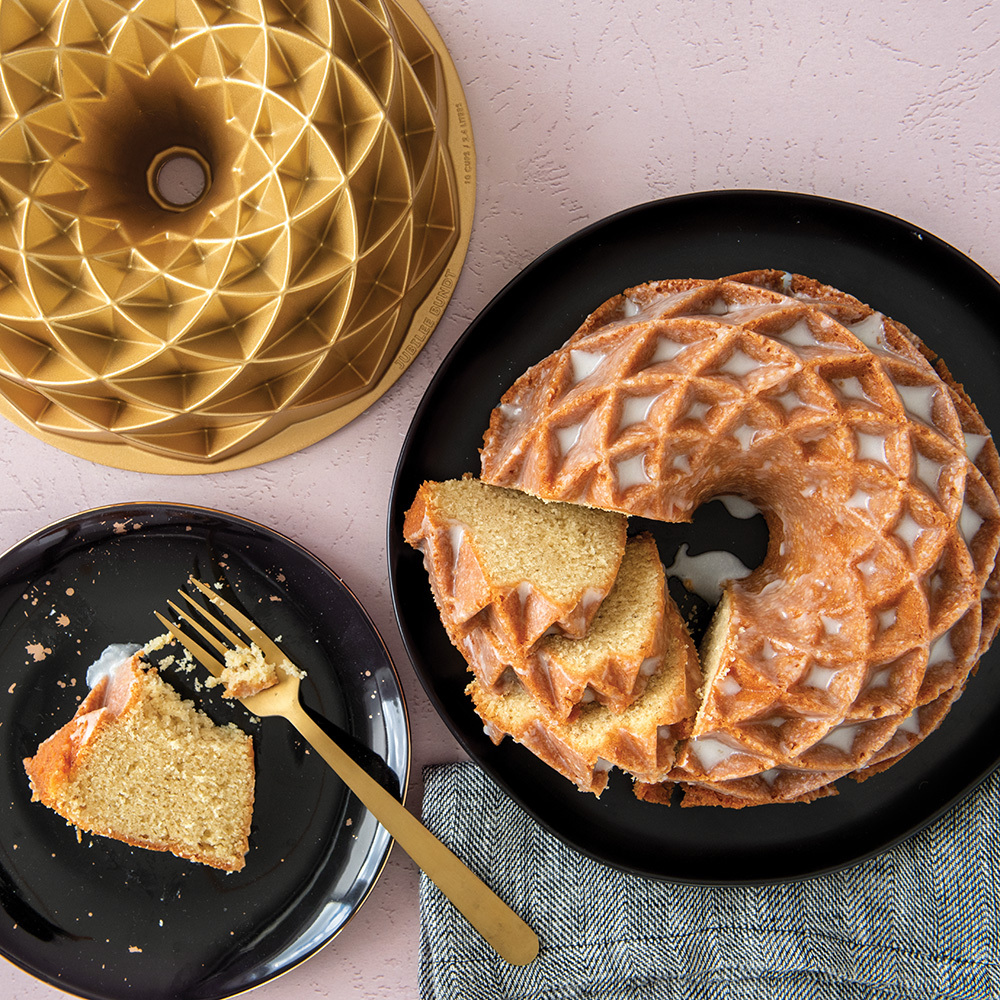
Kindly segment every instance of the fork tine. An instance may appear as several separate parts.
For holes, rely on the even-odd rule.
[[[201,615],[236,647],[243,648],[247,645],[243,638],[238,636],[220,620],[211,614],[198,602],[191,595],[180,589],[179,592]],[[200,626],[189,616],[185,616],[205,636],[205,630]],[[224,651],[226,647],[219,647]]]
[[[262,651],[266,659],[273,664],[280,664],[286,657],[279,647],[249,618],[227,601],[203,583],[192,577],[189,581],[195,586],[227,615]]]
[[[213,676],[218,677],[223,669],[223,664],[195,641],[191,639],[171,622],[158,612],[154,610],[154,614],[158,619],[169,631]]]
[[[168,600],[167,604],[173,610],[176,615],[188,623],[219,652],[224,655],[228,648],[225,644],[174,602]],[[213,620],[213,624],[217,624],[224,632],[228,632],[236,646],[244,646],[228,629]]]

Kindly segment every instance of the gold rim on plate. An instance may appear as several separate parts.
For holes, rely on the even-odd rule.
[[[290,454],[331,434],[372,405],[404,372],[431,335],[454,289],[469,245],[475,196],[475,156],[467,105],[454,64],[428,15],[415,0],[142,0],[3,0],[0,18],[0,413],[48,444],[95,462],[137,471],[186,474],[246,467]]]

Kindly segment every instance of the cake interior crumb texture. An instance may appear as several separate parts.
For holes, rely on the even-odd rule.
[[[514,489],[492,488],[475,479],[467,478],[436,484],[436,503],[448,518],[473,527],[478,552],[488,577],[493,580],[518,582],[528,580],[554,600],[575,600],[579,579],[592,576],[597,566],[613,577],[621,551],[613,543],[623,532],[621,515],[570,504],[545,502]]]
[[[84,700],[73,719],[43,743],[34,757],[24,760],[34,797],[81,830],[107,836],[141,847],[165,851],[227,871],[244,868],[253,809],[255,775],[252,739],[235,726],[219,726],[180,695],[137,655],[117,668],[110,679],[102,679]]]

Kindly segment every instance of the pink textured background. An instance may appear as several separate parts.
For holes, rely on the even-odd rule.
[[[391,612],[384,541],[390,479],[412,412],[438,364],[465,327],[507,281],[549,245],[612,212],[657,197],[713,188],[775,188],[846,199],[901,216],[946,240],[997,276],[1000,265],[1000,6],[965,0],[945,3],[886,0],[878,4],[792,4],[770,0],[631,0],[627,3],[540,4],[531,0],[427,0],[426,5],[453,55],[470,104],[478,161],[477,213],[468,260],[442,324],[408,372],[374,408],[338,433],[298,454],[255,469],[174,479],[102,468],[47,446],[0,421],[0,550],[55,519],[95,505],[153,498],[211,506],[277,526],[334,567],[366,605],[393,654],[408,696],[414,744],[409,807],[419,811],[421,765],[458,758],[461,752],[427,702],[402,649]],[[416,997],[418,913],[416,869],[395,849],[375,891],[346,929],[320,955],[254,993],[261,1000]],[[61,994],[0,961],[0,996],[13,1000],[48,1000]]]

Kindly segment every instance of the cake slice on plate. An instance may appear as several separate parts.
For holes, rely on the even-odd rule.
[[[234,726],[220,726],[182,698],[134,648],[111,647],[87,675],[91,689],[71,720],[41,744],[34,756],[23,760],[34,797],[81,830],[152,850],[164,851],[229,872],[244,868],[254,803],[255,768],[252,738]]]

